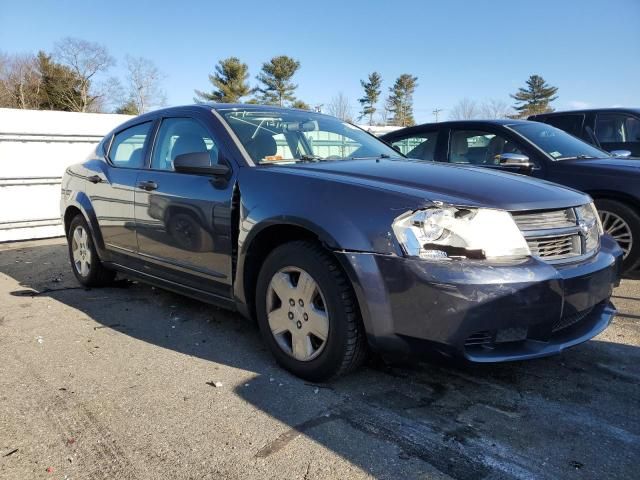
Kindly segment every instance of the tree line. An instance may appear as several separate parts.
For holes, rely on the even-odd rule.
[[[165,95],[161,85],[165,76],[152,61],[142,57],[124,56],[124,78],[118,78],[108,75],[117,62],[103,45],[68,36],[56,43],[52,52],[39,51],[36,55],[8,55],[0,53],[0,107],[88,112],[112,112],[136,115],[165,104]],[[297,84],[292,80],[301,67],[300,61],[286,55],[278,55],[263,63],[255,79],[257,84],[251,85],[248,65],[236,57],[229,57],[218,61],[209,77],[210,91],[194,90],[195,102],[242,103],[255,103],[323,111],[347,121],[364,121],[369,124],[404,126],[414,125],[413,96],[418,85],[418,77],[408,73],[401,73],[387,89],[387,94],[383,99],[383,77],[375,70],[360,82],[363,97],[358,98],[360,110],[354,116],[349,99],[341,92],[334,96],[327,105],[310,105],[296,96]],[[557,97],[557,88],[549,85],[540,75],[531,75],[523,88],[510,96],[516,103],[512,106],[503,100],[491,99],[480,103],[467,98],[461,99],[449,112],[449,119],[496,118],[519,118],[551,110],[551,104]]]
[[[40,51],[36,54],[9,55],[0,53],[0,107],[10,108],[55,110],[81,112],[112,112],[130,114],[140,114],[165,103],[165,96],[160,86],[164,76],[151,60],[141,57],[124,56],[125,74],[123,79],[108,75],[117,62],[101,44],[67,36],[56,43],[53,52]]]

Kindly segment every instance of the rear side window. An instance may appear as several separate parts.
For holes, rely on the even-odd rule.
[[[580,138],[584,119],[584,115],[572,114],[574,115],[557,115],[551,116],[546,119],[546,123],[551,125],[575,136]]]
[[[406,156],[410,158],[414,158],[422,160],[431,161],[435,161],[435,151],[438,132],[432,132],[424,133],[394,141],[392,145],[398,150]]]
[[[640,119],[624,114],[598,114],[596,121],[596,128],[595,132],[598,139],[601,143],[612,143],[635,142],[640,141]]]
[[[143,148],[147,137],[151,128],[152,122],[147,122],[129,128],[118,133],[114,136],[109,153],[109,158],[112,164],[117,167],[130,168],[142,168],[144,165]]]

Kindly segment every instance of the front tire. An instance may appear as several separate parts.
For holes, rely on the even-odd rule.
[[[623,266],[623,270],[626,274],[637,267],[640,262],[640,215],[633,209],[626,204],[616,200],[604,199],[595,200],[595,204],[601,219],[605,233],[611,235],[618,243],[624,252]]]
[[[97,254],[91,232],[85,219],[80,213],[72,219],[67,236],[69,255],[73,272],[80,284],[87,287],[95,287],[107,285],[114,280],[116,273],[104,267]]]
[[[263,337],[279,365],[301,378],[316,382],[325,381],[347,373],[357,368],[365,360],[367,345],[363,327],[354,293],[349,281],[333,257],[318,245],[303,240],[282,245],[273,250],[264,262],[258,278],[256,292],[256,310],[258,323]]]

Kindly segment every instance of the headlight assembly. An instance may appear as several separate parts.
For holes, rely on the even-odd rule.
[[[462,258],[487,259],[521,258],[531,254],[525,239],[508,211],[478,208],[448,207],[435,207],[403,214],[394,221],[393,230],[406,255],[430,259]]]

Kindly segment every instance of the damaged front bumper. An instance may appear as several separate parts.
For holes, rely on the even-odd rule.
[[[343,252],[339,256],[352,281],[357,295],[370,344],[375,350],[407,354],[437,352],[449,356],[463,357],[472,362],[494,362],[535,358],[555,354],[568,347],[587,341],[605,329],[615,314],[610,298],[613,288],[619,284],[622,253],[615,241],[605,236],[597,254],[587,260],[567,265],[551,265],[535,258],[529,258],[516,265],[492,264],[486,261],[463,260],[436,262],[373,254]]]

